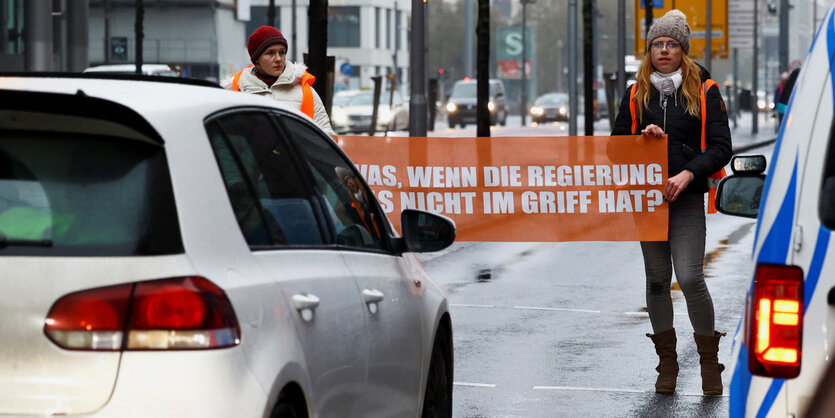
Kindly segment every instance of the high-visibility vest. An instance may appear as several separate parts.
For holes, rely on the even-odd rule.
[[[314,116],[314,102],[312,90],[312,85],[315,81],[315,76],[307,72],[302,75],[301,82],[302,91],[303,95],[300,108],[301,112],[307,115],[312,119]],[[242,73],[255,65],[250,65],[245,67],[233,76],[232,85],[232,91],[240,91],[239,86],[239,81]]]
[[[712,87],[718,85],[714,80],[709,79],[702,83],[702,88],[700,92],[700,108],[701,130],[701,149],[703,153],[706,148],[706,112],[707,114],[706,92]],[[708,179],[708,204],[707,213],[712,214],[717,212],[715,204],[716,194],[719,181],[727,175],[724,167],[717,172],[711,175]],[[637,83],[633,83],[630,94],[630,113],[632,121],[631,129],[633,134],[637,134],[638,125],[637,114],[637,104],[634,98],[637,88]]]

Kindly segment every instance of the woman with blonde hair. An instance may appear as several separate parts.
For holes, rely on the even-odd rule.
[[[623,97],[612,135],[643,135],[660,138],[668,135],[668,178],[664,185],[663,196],[669,207],[668,241],[640,242],[645,266],[647,309],[654,334],[647,334],[653,341],[659,358],[658,375],[655,386],[658,393],[674,393],[679,368],[676,350],[676,336],[673,324],[673,308],[670,290],[673,269],[685,297],[696,346],[700,357],[702,387],[704,395],[721,395],[723,390],[721,375],[724,366],[718,362],[718,346],[720,337],[726,334],[714,330],[714,306],[704,279],[703,267],[706,231],[704,194],[709,190],[709,180],[717,177],[732,155],[731,139],[726,109],[717,84],[711,80],[708,71],[697,64],[688,56],[690,45],[690,28],[683,13],[673,9],[653,23],[647,34],[647,53],[636,76],[636,82]]]

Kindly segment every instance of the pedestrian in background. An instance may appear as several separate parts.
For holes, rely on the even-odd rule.
[[[671,286],[673,268],[686,300],[689,317],[694,330],[694,338],[700,358],[702,385],[704,395],[722,395],[723,387],[720,373],[725,367],[718,362],[718,348],[720,337],[726,334],[714,330],[714,306],[704,278],[703,267],[706,229],[704,195],[709,189],[708,178],[717,177],[732,155],[730,131],[726,109],[717,84],[710,79],[708,71],[697,64],[688,56],[690,45],[690,28],[683,13],[678,10],[672,10],[654,21],[647,34],[646,54],[633,86],[623,97],[612,135],[648,135],[647,140],[668,136],[668,172],[670,176],[665,182],[663,195],[669,206],[668,241],[640,243],[645,264],[647,309],[654,334],[646,334],[654,342],[659,364],[656,369],[659,373],[655,386],[658,393],[674,393],[679,367],[677,359]]]
[[[247,67],[220,83],[227,89],[266,96],[300,110],[307,115],[329,135],[335,135],[322,100],[312,87],[315,77],[306,71],[307,67],[302,64],[294,63],[286,59],[288,43],[279,30],[270,26],[261,26],[248,37],[247,48],[253,65]]]
[[[775,103],[775,107],[777,108],[780,113],[782,122],[782,115],[786,112],[789,100],[790,100],[793,89],[800,71],[800,67],[797,67],[789,74],[785,82],[778,102]]]
[[[779,130],[779,126],[781,125],[783,116],[785,112],[785,105],[781,105],[780,101],[786,82],[789,77],[789,72],[783,72],[778,83],[774,93],[774,113],[776,114],[778,121],[776,128],[776,130]]]

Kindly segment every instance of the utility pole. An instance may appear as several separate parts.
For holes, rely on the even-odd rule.
[[[489,0],[478,0],[477,46],[477,137],[490,137],[490,115],[488,107],[489,87],[489,52],[490,48],[489,37],[490,30],[489,25],[490,21]]]
[[[89,11],[89,0],[77,0],[67,4],[67,42],[68,46],[67,63],[67,70],[71,72],[82,72],[89,64],[89,55],[88,51],[89,37],[88,31]]]
[[[310,0],[310,4],[308,10],[308,51],[309,62],[308,64],[309,72],[316,77],[313,87],[316,91],[327,108],[330,100],[328,89],[327,40],[327,32],[328,22],[327,18],[328,4],[328,0]]]
[[[522,19],[522,62],[520,67],[521,75],[521,107],[520,111],[521,115],[521,126],[526,126],[527,104],[527,95],[528,91],[527,84],[527,39],[526,34],[527,30],[526,21],[526,8],[528,4],[533,4],[537,0],[521,0],[523,8]]]
[[[297,43],[297,0],[292,0],[291,5],[291,17],[292,53],[292,61],[295,62],[297,61],[297,50],[298,52]]]
[[[569,4],[568,9],[568,33],[569,65],[568,80],[569,102],[569,136],[577,136],[577,115],[579,110],[577,84],[577,0],[568,0]]]
[[[275,14],[276,16],[275,0],[269,0],[267,12],[267,24],[270,26],[275,27]]]
[[[758,47],[759,29],[758,31],[759,21],[758,4],[759,0],[754,0],[754,6],[753,11],[754,15],[753,40],[753,62],[752,83],[753,97],[751,98],[753,102],[752,111],[752,134],[758,134],[758,107],[756,102],[757,98],[758,80],[758,70],[759,56]]]
[[[143,48],[142,48],[144,37],[143,27],[144,25],[144,11],[143,0],[136,0],[135,29],[135,72],[138,76],[142,74],[143,56]]]
[[[102,2],[104,18],[104,59],[106,64],[109,64],[111,59],[110,32],[110,27],[109,0],[103,0]]]
[[[790,8],[788,0],[780,0],[779,17],[779,71],[784,72],[789,71],[789,47],[788,43],[789,27],[789,8]]]
[[[712,70],[711,69],[712,63],[712,0],[706,0],[707,4],[706,9],[706,14],[707,18],[706,22],[705,39],[705,66],[708,71]]]
[[[473,5],[472,0],[466,0],[465,3],[466,14],[464,44],[464,56],[465,60],[464,65],[464,76],[471,76],[474,74],[473,67],[473,58],[474,54],[473,49],[473,36],[474,32],[473,23],[474,16],[473,15]]]
[[[594,36],[593,23],[594,15],[594,0],[583,0],[583,36],[584,74],[583,78],[584,84],[584,116],[585,136],[592,136],[594,133],[594,105],[595,93],[593,88],[594,74],[593,44]]]
[[[616,97],[620,98],[625,94],[626,82],[625,67],[626,45],[626,0],[618,0],[618,45],[617,84]]]
[[[653,0],[644,0],[645,16],[645,30],[644,32],[646,37],[649,30],[653,22]],[[646,51],[647,54],[651,51]],[[646,42],[650,41],[648,38]]]
[[[425,3],[421,0],[412,0],[411,26],[410,77],[411,90],[409,114],[409,137],[427,137],[427,111],[426,88],[425,37]]]

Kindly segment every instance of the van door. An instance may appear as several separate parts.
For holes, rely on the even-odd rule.
[[[835,225],[835,142],[833,138],[833,88],[828,65],[814,66],[815,57],[822,58],[824,54],[818,54],[808,60],[795,88],[794,105],[784,120],[785,128],[784,136],[801,135],[798,142],[797,181],[798,201],[796,207],[796,214],[787,264],[799,265],[804,271],[804,303],[801,372],[798,378],[787,380],[787,411],[789,415],[801,416],[806,410],[835,343],[835,308],[827,302],[829,292],[835,289],[835,246],[830,245],[830,238]],[[817,111],[812,106],[818,96]],[[799,116],[802,112],[811,116]]]

